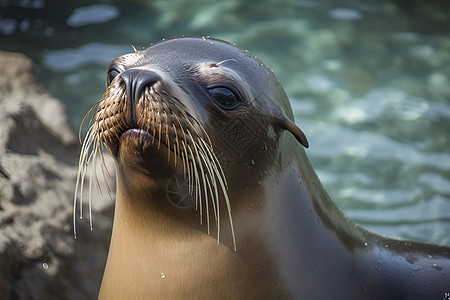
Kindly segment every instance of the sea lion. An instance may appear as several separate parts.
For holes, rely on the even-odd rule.
[[[226,42],[209,38],[184,37],[165,40],[116,59],[108,67],[106,92],[99,102],[93,121],[84,143],[80,163],[79,183],[83,182],[86,165],[101,156],[103,143],[114,158],[116,165],[116,203],[111,243],[98,299],[214,299],[442,299],[450,290],[450,248],[382,237],[363,229],[337,208],[320,183],[301,145],[309,147],[305,134],[295,125],[289,101],[279,81],[264,64],[246,51]]]

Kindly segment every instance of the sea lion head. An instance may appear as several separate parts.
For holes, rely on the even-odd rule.
[[[107,70],[107,87],[95,113],[94,120],[87,136],[81,161],[84,165],[89,159],[88,151],[91,146],[94,150],[90,153],[100,152],[103,143],[116,161],[118,175],[128,188],[135,190],[166,186],[169,190],[171,179],[178,177],[187,180],[188,186],[183,192],[191,196],[175,204],[183,207],[207,205],[201,199],[211,199],[214,212],[219,205],[219,198],[225,200],[231,222],[231,205],[234,200],[227,196],[239,192],[243,185],[254,186],[256,169],[259,176],[271,168],[276,158],[278,140],[281,132],[288,130],[307,148],[308,143],[303,133],[292,121],[293,117],[288,98],[272,71],[250,53],[224,41],[208,38],[183,37],[158,42],[133,53],[124,55],[112,61]]]

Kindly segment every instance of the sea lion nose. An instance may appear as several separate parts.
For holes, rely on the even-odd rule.
[[[128,69],[121,73],[120,75],[126,86],[127,93],[128,99],[132,101],[136,101],[140,98],[142,93],[147,86],[151,86],[160,81],[161,81],[161,77],[156,73],[152,71],[148,70],[136,69]]]

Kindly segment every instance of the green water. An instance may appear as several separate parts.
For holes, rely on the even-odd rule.
[[[100,1],[95,4],[91,1],[14,1],[0,0],[0,49],[25,52],[35,61],[40,78],[55,96],[64,101],[70,112],[74,127],[78,127],[84,114],[101,96],[104,90],[106,66],[116,57],[163,38],[180,35],[212,36],[230,41],[250,51],[272,68],[289,95],[299,125],[307,135],[311,145],[307,152],[328,192],[341,208],[360,224],[380,234],[450,245],[450,5],[443,1],[410,1],[404,6],[402,1],[274,1],[226,1],[220,2],[183,0],[173,1]]]

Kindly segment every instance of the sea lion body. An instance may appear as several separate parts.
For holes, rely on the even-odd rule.
[[[309,145],[300,129],[295,126],[288,99],[281,85],[269,69],[247,52],[235,46],[219,40],[187,37],[163,41],[117,59],[109,66],[107,91],[98,108],[94,130],[116,160],[117,186],[113,231],[108,258],[98,299],[214,299],[442,299],[450,289],[450,248],[385,238],[369,232],[356,224],[337,208],[321,185],[300,144]],[[177,202],[170,195],[176,175],[187,180],[187,189],[175,184],[175,189],[188,198]]]

